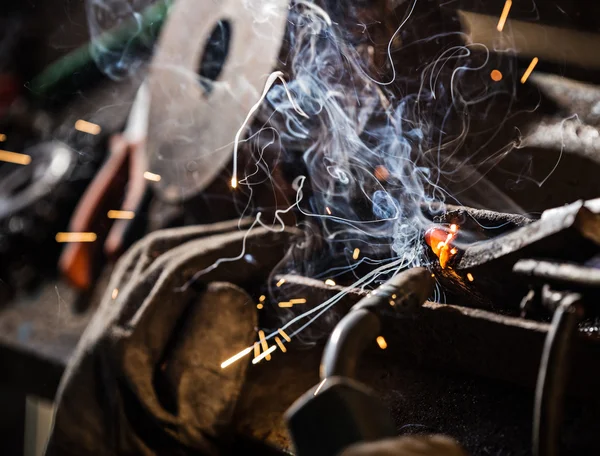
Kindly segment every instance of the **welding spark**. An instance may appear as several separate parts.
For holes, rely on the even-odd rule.
[[[151,181],[158,182],[161,180],[161,176],[157,174],[147,171],[145,172],[144,173],[144,178]]]
[[[328,215],[332,215],[332,212],[329,207],[326,207],[325,209]]]
[[[22,165],[27,165],[31,163],[31,158],[29,155],[13,152],[2,150],[0,150],[0,161]]]
[[[260,354],[260,344],[257,342],[255,342],[253,346],[254,354],[254,358],[258,357]]]
[[[534,57],[531,62],[529,66],[523,75],[521,79],[521,83],[524,84],[526,82],[540,60],[536,57]]]
[[[335,286],[336,284],[336,282],[335,281],[331,279],[326,279],[324,283],[327,285],[331,286]]]
[[[472,274],[471,273],[467,273],[467,279],[471,282],[475,281],[474,280],[474,278]]]
[[[264,306],[263,305],[262,303],[258,303],[256,306],[258,310],[262,310]]]
[[[291,342],[291,338],[288,335],[284,330],[280,328],[280,329],[277,330],[278,332],[288,343]]]
[[[222,363],[221,368],[223,369],[227,367],[238,360],[247,355],[253,350],[252,346],[243,350]]]
[[[491,71],[490,76],[493,81],[498,82],[502,80],[503,76],[501,72],[499,70],[495,69]]]
[[[6,141],[7,137],[6,134],[0,134],[0,142],[2,142]]]
[[[110,219],[127,219],[129,220],[134,218],[135,216],[135,212],[133,211],[121,210],[109,210],[106,216]]]
[[[283,278],[281,279],[277,282],[276,287],[280,287],[287,281]]]
[[[504,27],[512,5],[512,0],[506,0],[502,13],[497,26],[497,31],[502,32]]]
[[[118,288],[114,288],[116,289],[113,289],[112,294],[111,296],[114,301],[118,296],[119,292]]]
[[[383,336],[378,336],[376,340],[377,343],[382,350],[385,350],[387,347],[388,346],[386,341]]]
[[[96,233],[90,232],[58,232],[55,237],[56,242],[61,243],[72,243],[95,242],[97,238]]]
[[[283,302],[279,302],[278,305],[281,308],[289,308],[293,307],[293,303],[292,303],[288,301],[281,301]]]
[[[265,334],[263,330],[259,330],[258,333],[263,352],[266,353],[266,358],[269,362],[271,358],[269,352],[268,353],[269,347],[267,341],[265,337]]]
[[[266,300],[266,296],[265,295],[261,295],[259,298],[259,302],[261,302],[261,303],[265,301]]]
[[[325,383],[327,379],[323,379],[321,383],[318,386],[314,393],[314,396],[316,396],[319,392]]]
[[[287,352],[287,350],[286,348],[279,337],[275,336],[275,340],[277,344],[277,345],[283,353]]]
[[[92,135],[97,135],[101,132],[101,128],[99,125],[80,119],[75,122],[74,128],[79,131],[82,132]]]
[[[360,250],[359,248],[355,248],[353,252],[353,254],[352,256],[354,260],[356,260],[358,259],[360,254]]]
[[[256,364],[261,361],[261,360],[266,358],[268,362],[271,358],[270,354],[276,350],[278,346],[274,345],[267,350],[263,352],[263,353],[256,357],[252,360],[252,364]]]

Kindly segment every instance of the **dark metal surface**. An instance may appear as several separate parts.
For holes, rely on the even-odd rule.
[[[580,295],[573,293],[565,294],[550,292],[558,297],[554,298],[559,301],[553,317],[552,322],[545,341],[538,377],[535,396],[534,416],[532,442],[533,456],[558,456],[561,452],[561,433],[565,396],[570,372],[572,354],[571,349],[577,333],[578,324],[583,314]]]

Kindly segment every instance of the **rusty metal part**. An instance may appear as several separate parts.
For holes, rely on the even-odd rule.
[[[288,0],[270,0],[257,9],[232,0],[217,3],[180,0],[174,4],[160,38],[157,51],[150,70],[149,83],[152,98],[149,121],[148,152],[150,171],[161,175],[161,180],[154,185],[161,197],[170,201],[186,199],[199,193],[214,180],[231,158],[234,138],[252,107],[258,100],[268,74],[272,71],[282,42],[287,16]],[[207,72],[207,65],[213,67]]]
[[[544,299],[548,304],[556,308],[545,342],[540,365],[535,397],[532,451],[534,456],[556,456],[560,454],[561,432],[565,394],[571,369],[572,347],[583,312],[581,301],[581,295],[574,293],[560,293],[553,291],[549,291]],[[551,304],[547,301],[556,301]]]

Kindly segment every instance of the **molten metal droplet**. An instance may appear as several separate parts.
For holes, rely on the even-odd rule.
[[[459,252],[459,251],[450,244],[458,231],[457,225],[453,224],[449,228],[441,227],[433,227],[427,230],[424,235],[425,241],[439,259],[440,267],[445,268],[448,262],[452,256]]]

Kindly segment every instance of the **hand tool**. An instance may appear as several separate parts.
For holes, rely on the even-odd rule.
[[[115,135],[110,140],[110,152],[108,158],[83,195],[72,217],[69,230],[73,232],[97,232],[98,240],[103,241],[104,255],[113,259],[122,253],[130,241],[127,237],[134,223],[139,221],[143,215],[141,211],[147,199],[147,182],[144,176],[147,166],[144,152],[149,100],[148,88],[143,84],[139,89],[132,107],[124,133]],[[98,249],[95,243],[71,243],[66,246],[59,261],[59,268],[72,284],[81,289],[88,289],[94,281],[95,264],[98,260]],[[129,218],[112,220],[107,217],[110,210],[126,211]]]

